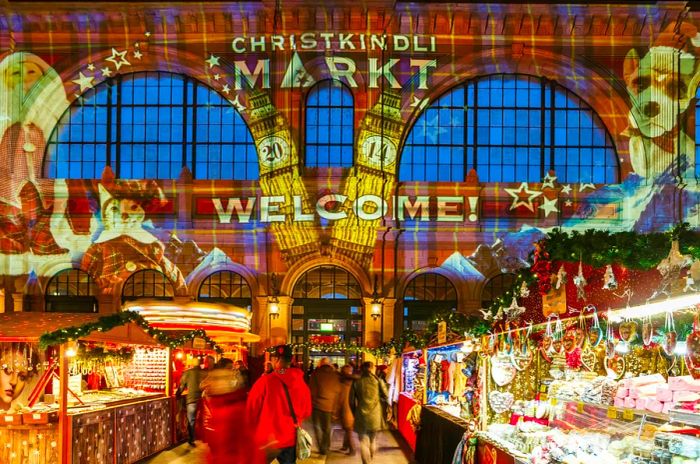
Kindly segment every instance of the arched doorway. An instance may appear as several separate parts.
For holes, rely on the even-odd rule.
[[[294,301],[292,308],[292,343],[331,343],[338,342],[362,344],[362,332],[363,328],[361,290],[360,283],[347,271],[335,265],[323,265],[308,270],[296,281],[292,294]],[[352,358],[356,358],[356,354],[341,351],[325,352],[314,350],[312,345],[308,350],[301,350],[295,354],[298,361],[303,361],[305,366],[325,356],[342,366]]]
[[[411,329],[417,332],[425,332],[428,323],[435,314],[443,310],[457,310],[457,295],[455,287],[449,279],[437,273],[427,272],[417,276],[408,283],[404,292],[403,301],[403,330]]]

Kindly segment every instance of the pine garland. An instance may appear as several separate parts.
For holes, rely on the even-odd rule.
[[[134,311],[123,311],[118,313],[100,317],[97,321],[78,326],[70,327],[43,334],[39,340],[39,344],[42,349],[72,341],[85,337],[94,332],[105,332],[132,322],[142,328],[161,345],[175,349],[181,347],[187,342],[196,338],[202,338],[218,352],[223,354],[223,349],[219,346],[201,329],[194,330],[178,336],[151,326],[140,314]]]

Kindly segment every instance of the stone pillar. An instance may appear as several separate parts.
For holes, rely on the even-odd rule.
[[[115,308],[115,299],[114,295],[110,294],[101,294],[97,296],[98,309],[98,313],[103,314],[112,314],[120,310],[120,309]]]
[[[21,292],[14,292],[12,295],[13,307],[13,311],[16,312],[23,312],[24,306],[24,301],[25,295]]]
[[[383,302],[382,312],[383,316],[382,321],[383,319],[383,333],[382,342],[386,342],[390,340],[394,337],[396,314],[395,315],[396,307],[396,298],[384,298],[382,302]]]
[[[269,310],[269,296],[258,296],[259,317],[256,318],[259,324],[261,341],[260,343],[261,347],[267,347],[287,343],[289,336],[289,326],[291,318],[291,307],[293,302],[293,298],[286,296],[277,296],[279,312],[277,317],[271,317]]]
[[[369,347],[378,347],[381,343],[382,323],[382,319],[384,312],[384,308],[382,308],[382,316],[376,319],[372,317],[372,298],[366,297],[362,297],[363,307],[363,330],[364,334],[363,341],[363,345]]]

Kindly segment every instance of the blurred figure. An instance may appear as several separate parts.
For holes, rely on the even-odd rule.
[[[371,362],[364,362],[361,366],[361,377],[354,381],[350,390],[349,402],[355,419],[354,425],[355,431],[359,434],[362,463],[369,464],[373,462],[377,451],[376,433],[386,428],[385,423],[382,403],[386,404],[388,400],[388,395],[385,383],[375,376],[375,365]]]
[[[330,447],[332,414],[336,410],[338,398],[340,393],[340,380],[338,374],[330,364],[329,359],[324,357],[319,362],[319,366],[311,375],[309,384],[313,407],[312,418],[316,440],[321,455],[326,455]]]
[[[198,405],[202,396],[202,392],[200,385],[206,376],[206,371],[201,368],[199,359],[195,357],[188,361],[189,369],[185,371],[181,379],[180,384],[176,392],[176,396],[186,394],[186,407],[188,434],[188,442],[191,446],[195,446],[195,426],[197,415]]]
[[[252,388],[248,396],[247,415],[254,428],[254,440],[257,449],[265,452],[267,464],[272,462],[276,458],[279,464],[291,464],[296,463],[296,427],[311,415],[311,401],[309,389],[304,381],[302,369],[290,368],[292,357],[292,348],[287,345],[278,345],[274,350],[271,357],[275,371],[259,378]],[[295,421],[292,416],[297,417]]]
[[[334,370],[334,371],[339,372],[339,367],[338,363],[333,363],[332,366]]]
[[[249,371],[247,367],[243,362],[242,360],[238,360],[235,362],[235,366],[238,371],[241,375],[242,379],[243,379],[246,390],[250,390],[250,375]]]
[[[210,451],[207,462],[214,463],[230,462],[243,463],[264,463],[264,455],[255,447],[250,446],[253,437],[252,428],[246,419],[246,389],[244,380],[239,370],[233,368],[233,360],[226,358],[222,358],[201,384],[202,389],[210,410],[211,416],[205,428],[206,436]]]
[[[344,365],[340,372],[340,390],[338,402],[338,409],[337,414],[344,431],[343,444],[340,451],[348,451],[349,456],[354,456],[356,452],[352,435],[354,423],[354,418],[349,401],[349,396],[351,387],[354,381],[358,376],[353,375],[353,367],[350,365]]]
[[[266,362],[264,365],[264,374],[269,374],[273,372],[274,370],[273,364],[270,362]]]

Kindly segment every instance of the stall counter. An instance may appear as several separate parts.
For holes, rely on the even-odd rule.
[[[414,453],[416,449],[416,432],[409,418],[409,414],[414,406],[421,404],[411,396],[405,393],[400,393],[398,401],[398,410],[397,427],[399,432],[406,441]]]
[[[417,434],[415,458],[419,464],[451,464],[455,451],[468,427],[468,423],[461,419],[432,406],[423,406],[421,414],[421,425]]]

